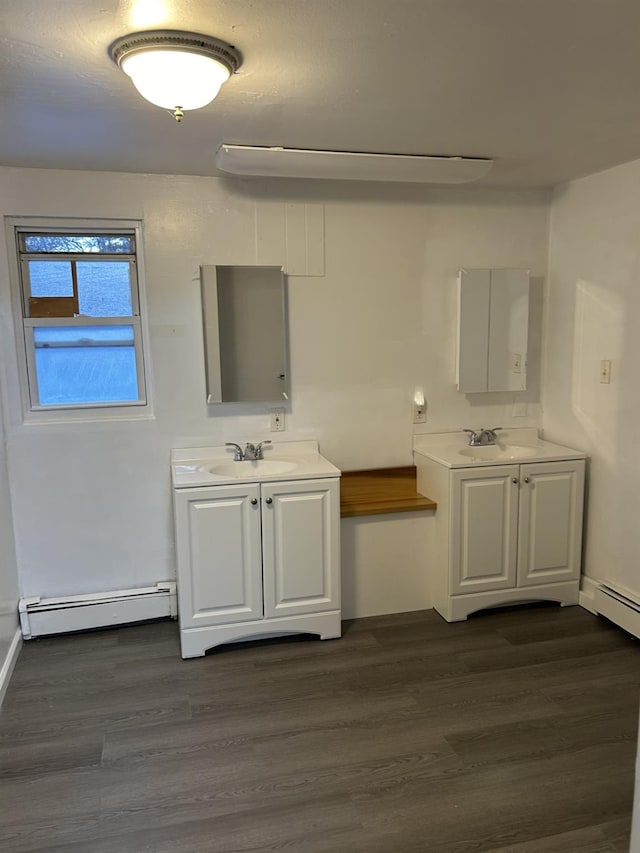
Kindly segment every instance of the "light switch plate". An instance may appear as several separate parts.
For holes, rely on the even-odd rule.
[[[611,378],[611,360],[601,360],[600,365],[600,384],[610,384]]]
[[[285,414],[284,409],[272,409],[270,412],[270,432],[280,432],[285,430]]]

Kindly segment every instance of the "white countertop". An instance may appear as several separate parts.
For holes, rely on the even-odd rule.
[[[500,430],[497,434],[497,453],[502,452],[506,455],[495,458],[482,458],[482,453],[485,448],[479,448],[479,456],[473,455],[473,449],[468,445],[469,435],[464,431],[445,433],[414,435],[414,456],[417,465],[421,455],[450,468],[489,466],[510,464],[510,465],[579,459],[585,458],[586,454],[578,450],[544,440],[539,438],[537,428],[516,428],[507,430]],[[510,445],[516,451],[513,457],[508,455]],[[523,448],[525,455],[517,456],[517,448]]]
[[[176,449],[171,451],[171,466],[173,487],[177,489],[252,482],[267,482],[340,477],[341,471],[320,454],[317,441],[276,442],[263,448],[265,462],[280,460],[296,465],[293,469],[282,472],[271,473],[265,470],[258,472],[259,464],[238,463],[242,476],[235,476],[233,465],[234,448],[223,446],[197,447]],[[220,463],[227,463],[223,466],[234,474],[212,473],[207,469]]]

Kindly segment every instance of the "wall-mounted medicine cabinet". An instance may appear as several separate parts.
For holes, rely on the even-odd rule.
[[[524,269],[462,269],[458,277],[458,314],[457,385],[459,391],[466,393],[502,391],[525,391],[527,382],[527,355],[529,312],[529,271]]]
[[[281,267],[217,265],[201,267],[201,280],[208,403],[247,402],[271,402],[289,399],[288,371],[287,367],[286,278]]]

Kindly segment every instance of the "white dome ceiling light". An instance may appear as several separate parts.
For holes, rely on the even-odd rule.
[[[183,117],[183,111],[197,109],[206,106],[216,97],[222,85],[241,65],[241,55],[234,47],[213,37],[196,33],[167,30],[155,30],[131,34],[118,39],[109,48],[110,57],[132,80],[136,88],[143,97],[155,105],[169,110],[179,123]]]

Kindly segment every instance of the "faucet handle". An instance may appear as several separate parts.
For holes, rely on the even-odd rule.
[[[502,427],[495,427],[491,428],[483,429],[480,434],[479,439],[479,444],[484,444],[483,438],[486,438],[486,443],[489,445],[495,445],[497,440],[496,432],[502,429]]]
[[[224,446],[230,446],[236,448],[234,454],[234,461],[243,461],[244,457],[244,454],[241,446],[233,442],[226,442]]]
[[[265,440],[260,442],[255,446],[254,451],[256,459],[263,459],[263,446],[272,444],[272,440]]]
[[[476,446],[479,442],[480,435],[483,430],[482,428],[478,431],[468,428],[464,428],[463,432],[464,431],[470,434],[469,439],[469,446]]]

